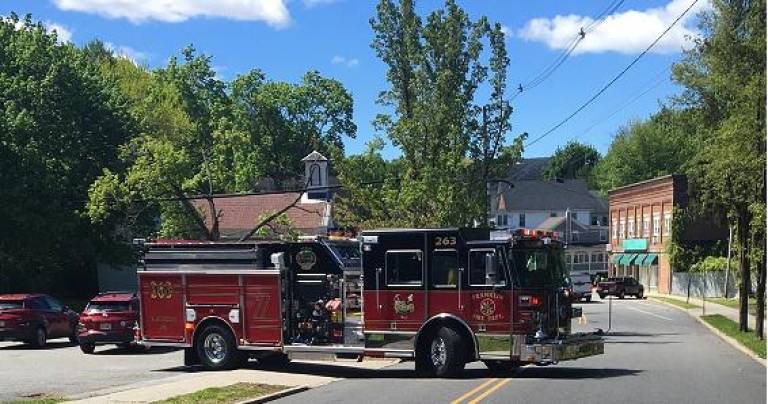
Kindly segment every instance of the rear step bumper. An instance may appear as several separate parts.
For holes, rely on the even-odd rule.
[[[523,344],[521,348],[520,359],[521,362],[541,364],[555,364],[561,361],[574,360],[580,358],[604,354],[604,341],[599,335],[593,334],[574,334],[565,338],[539,341],[531,344]]]

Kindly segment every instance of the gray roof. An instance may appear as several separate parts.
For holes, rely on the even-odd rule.
[[[507,169],[507,174],[506,179],[511,181],[520,180],[538,180],[542,179],[542,174],[549,164],[550,160],[550,157],[539,157],[535,158],[530,158],[524,159],[518,163],[511,166]]]
[[[328,159],[320,153],[319,152],[315,150],[302,159],[301,161],[328,161]]]
[[[514,187],[510,189],[503,188],[502,196],[506,211],[523,210],[544,210],[563,211],[567,209],[581,209],[599,212],[608,212],[608,206],[607,201],[589,190],[585,181],[580,180],[568,180],[564,182],[537,180],[513,180]],[[497,206],[501,198],[496,198],[495,202]]]

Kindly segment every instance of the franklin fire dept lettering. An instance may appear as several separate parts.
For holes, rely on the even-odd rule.
[[[495,321],[500,320],[504,317],[501,313],[497,313],[497,306],[503,302],[503,296],[494,292],[482,292],[473,294],[472,298],[475,303],[474,307],[477,307],[477,311],[473,315],[473,319],[477,321]]]
[[[150,297],[153,299],[170,299],[173,295],[173,290],[170,281],[162,282],[158,282],[152,281],[150,284],[151,288],[151,292]]]

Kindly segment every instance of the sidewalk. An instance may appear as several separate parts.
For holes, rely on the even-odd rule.
[[[708,315],[719,314],[738,323],[739,321],[739,310],[737,309],[718,304],[708,300],[704,303],[699,297],[690,297],[689,303],[699,306],[699,307],[687,310],[689,314],[697,317],[702,315],[702,304],[704,307],[704,314]],[[647,297],[658,297],[674,299],[685,302],[688,299],[684,296],[651,293]],[[748,314],[749,319],[748,322],[750,328],[754,328],[756,323],[756,319],[754,315]],[[768,321],[764,321],[764,329],[768,330]]]
[[[348,361],[329,362],[325,361],[302,361],[295,361],[284,371],[277,370],[241,369],[231,371],[187,373],[153,382],[122,386],[114,390],[88,393],[88,397],[73,401],[66,401],[70,403],[90,404],[105,403],[147,403],[194,392],[211,387],[218,387],[230,385],[241,382],[280,385],[290,387],[304,386],[309,387],[316,387],[343,379],[343,377],[333,376],[362,370],[369,370],[380,369],[399,362],[399,360],[367,360],[362,362]],[[295,370],[296,365],[301,366],[318,366],[327,367],[327,371],[318,373],[326,376],[312,374]]]

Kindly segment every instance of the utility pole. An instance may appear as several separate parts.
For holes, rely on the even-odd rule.
[[[732,244],[732,239],[733,227],[729,224],[729,234],[728,243],[727,258],[726,269],[724,289],[724,298],[728,298],[729,277],[731,260]]]

